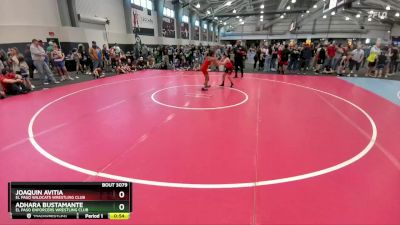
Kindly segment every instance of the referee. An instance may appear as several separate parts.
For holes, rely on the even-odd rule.
[[[235,75],[234,79],[238,77],[237,74],[240,67],[241,75],[242,79],[243,77],[244,61],[244,57],[246,54],[245,50],[244,49],[241,45],[241,41],[239,39],[233,49],[234,57]]]

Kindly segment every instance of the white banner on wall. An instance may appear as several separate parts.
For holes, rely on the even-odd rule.
[[[157,27],[157,22],[156,13],[153,11],[149,11],[145,9],[143,11],[138,9],[132,8],[132,27],[136,33],[143,35],[155,36],[154,35],[155,27]]]

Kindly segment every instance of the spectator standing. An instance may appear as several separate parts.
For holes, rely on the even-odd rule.
[[[92,41],[92,45],[89,50],[89,55],[92,62],[93,69],[99,68],[100,67],[99,50],[95,41]]]
[[[381,78],[387,64],[387,56],[386,56],[384,51],[381,51],[380,55],[378,56],[376,69],[375,72],[375,77]],[[387,77],[387,75],[384,76]]]
[[[253,69],[255,72],[257,65],[257,64],[260,60],[261,54],[261,49],[258,47],[256,50],[254,57],[254,64]]]
[[[319,45],[316,52],[316,63],[317,63],[315,72],[318,73],[320,73],[320,71],[325,64],[326,58],[326,47],[322,45]]]
[[[364,51],[361,47],[361,43],[358,43],[357,48],[351,52],[351,57],[349,62],[349,66],[350,72],[348,75],[349,77],[354,73],[353,69],[355,65],[356,68],[356,73],[353,75],[356,77],[359,75],[357,74],[359,70],[361,65],[364,58]]]
[[[270,45],[268,45],[265,51],[265,59],[264,68],[264,72],[269,72],[271,69],[271,59],[272,49]]]
[[[327,69],[327,70],[331,70],[332,67],[333,69],[333,64],[335,56],[336,56],[336,46],[332,43],[330,43],[327,48],[327,57],[328,55],[327,60],[325,65]]]
[[[287,44],[282,47],[281,45],[281,49],[278,52],[278,73],[284,74],[287,69],[288,65],[289,55],[290,57],[290,52],[288,48],[288,46]]]
[[[54,77],[47,63],[45,63],[46,56],[47,56],[42,46],[40,46],[38,41],[34,38],[30,47],[31,56],[33,61],[33,63],[37,70],[40,75],[44,85],[48,85],[50,83],[48,82],[53,82],[57,84],[59,83]]]
[[[399,58],[399,53],[398,48],[393,46],[390,53],[390,63],[389,74],[387,75],[392,75],[397,72],[398,68]]]
[[[61,76],[61,80],[59,81],[70,80],[74,80],[74,79],[70,77],[65,66],[65,56],[57,45],[58,44],[54,44],[53,46],[53,50],[51,53],[51,57],[53,60],[55,68],[60,76]]]
[[[367,59],[368,63],[368,69],[365,75],[366,76],[376,76],[376,74],[374,75],[372,75],[377,63],[378,57],[380,54],[381,56],[381,48],[380,50],[381,45],[381,41],[379,38],[376,43],[373,47],[371,47],[369,55]]]
[[[304,68],[305,70],[309,70],[310,68],[311,62],[313,55],[311,47],[309,44],[306,44],[303,50],[302,55],[302,56],[304,60]]]
[[[110,68],[111,64],[110,59],[109,49],[108,49],[106,44],[103,44],[103,47],[101,51],[102,55],[103,67],[106,72],[110,72],[111,71]]]
[[[332,66],[333,70],[336,70],[342,60],[344,53],[344,49],[342,48],[342,44],[339,44],[335,49],[335,55],[333,59]]]
[[[290,72],[294,72],[298,70],[299,59],[300,57],[300,53],[296,46],[293,46],[293,47],[290,53],[290,59],[288,69]]]
[[[78,49],[74,48],[72,51],[72,57],[75,62],[76,66],[76,74],[77,78],[80,72],[83,74],[84,70],[83,72],[83,67],[81,63],[82,56],[81,55],[78,51]]]
[[[271,67],[270,65],[271,71],[276,71],[277,69],[276,65],[277,63],[276,64],[278,57],[278,46],[274,45],[272,48]]]
[[[24,57],[25,61],[27,64],[29,68],[29,76],[32,80],[33,79],[34,71],[34,67],[31,54],[30,49],[30,45],[28,45],[30,44],[26,45],[24,53]]]

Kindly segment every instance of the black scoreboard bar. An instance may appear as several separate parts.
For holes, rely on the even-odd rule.
[[[9,198],[8,211],[13,219],[116,219],[120,220],[129,218],[132,211],[132,198],[131,183],[127,182],[9,182],[8,187]]]

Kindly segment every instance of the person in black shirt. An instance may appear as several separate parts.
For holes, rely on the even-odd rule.
[[[297,71],[298,69],[299,60],[300,56],[300,51],[296,48],[298,47],[294,46],[291,51],[290,55],[290,59],[288,69],[291,72]]]
[[[326,55],[326,46],[322,45],[320,45],[317,49],[317,67],[315,72],[318,73],[320,73],[320,71],[323,67],[324,63],[325,65]]]
[[[254,63],[253,70],[256,70],[257,64],[257,62],[261,61],[261,49],[259,48],[257,48],[256,53],[254,57]]]
[[[270,66],[270,71],[275,71],[277,70],[276,65],[276,64],[278,57],[278,48],[279,47],[275,46],[271,48],[272,52],[271,50],[272,53]]]
[[[279,59],[278,64],[278,73],[280,73],[284,74],[285,70],[287,69],[289,57],[290,56],[290,52],[288,48],[288,45],[286,44],[281,52],[278,52]]]
[[[243,63],[244,59],[243,58],[246,53],[245,53],[244,49],[241,45],[240,41],[237,41],[236,45],[235,46],[233,52],[234,50],[234,54],[235,72],[235,78],[237,78],[237,73],[240,67],[241,77],[243,77],[244,61]]]

